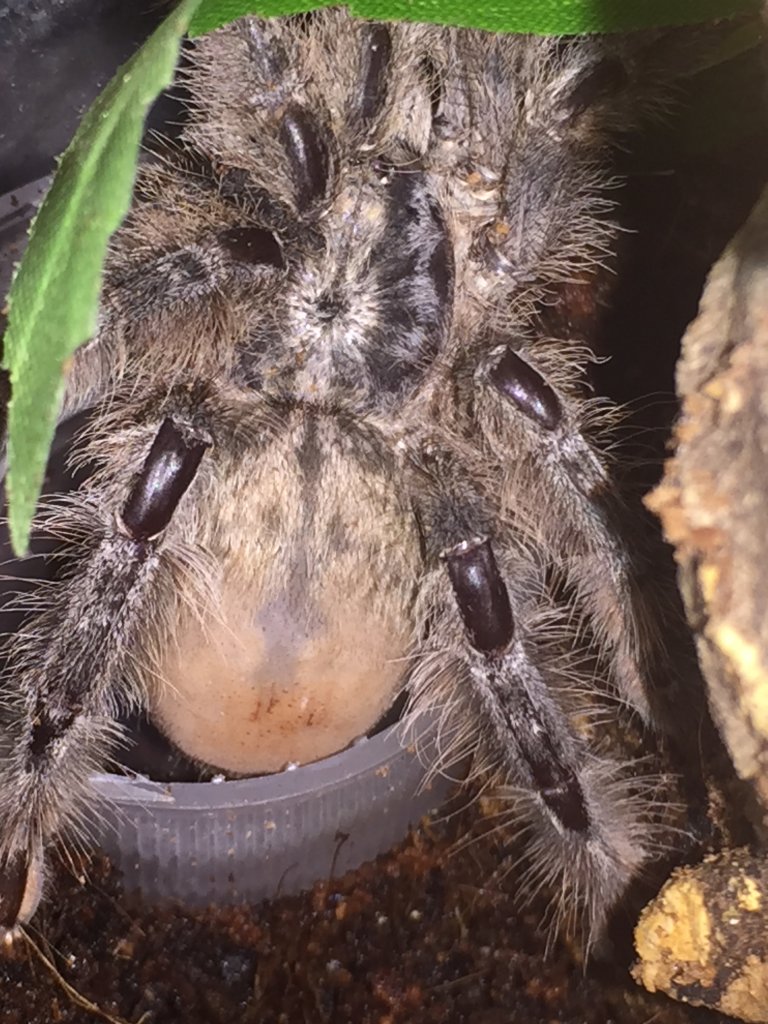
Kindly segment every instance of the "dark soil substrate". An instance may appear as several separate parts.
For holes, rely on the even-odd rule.
[[[251,1024],[439,1024],[684,1024],[727,1020],[649,995],[633,984],[625,968],[594,961],[586,972],[562,944],[545,960],[543,935],[537,927],[539,911],[521,913],[503,883],[493,879],[500,853],[492,839],[484,839],[457,852],[457,840],[470,826],[466,815],[417,832],[394,853],[302,896],[277,898],[256,908],[215,909],[203,914],[146,907],[120,896],[118,881],[103,861],[91,865],[87,885],[61,870],[31,938],[74,990],[99,1009],[84,1009],[33,949],[21,939],[2,965],[2,1024],[77,1024],[111,1018],[138,1024]]]

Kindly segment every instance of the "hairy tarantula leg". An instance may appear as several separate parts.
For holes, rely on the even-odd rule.
[[[477,653],[472,674],[482,702],[499,741],[506,746],[512,738],[516,746],[517,768],[534,785],[545,807],[561,827],[582,835],[588,835],[590,824],[584,796],[575,765],[574,751],[562,737],[568,736],[567,725],[547,698],[545,685],[538,671],[529,658],[523,640],[516,636],[515,624],[508,591],[499,571],[489,540],[480,538],[462,542],[443,553],[457,605],[472,646]]]
[[[456,684],[464,691],[463,700],[474,699],[487,725],[478,735],[478,752],[494,780],[501,800],[508,796],[521,830],[532,833],[536,867],[529,872],[533,893],[542,883],[558,894],[557,912],[573,919],[581,914],[591,941],[599,932],[607,916],[645,862],[653,840],[647,805],[635,792],[637,781],[628,777],[621,764],[595,756],[573,730],[537,664],[538,653],[517,614],[488,539],[474,538],[449,547],[442,555],[468,642],[462,653],[467,675]]]
[[[85,556],[78,573],[59,585],[49,607],[28,626],[30,636],[20,659],[10,665],[18,698],[11,704],[8,725],[2,732],[2,758],[7,766],[0,795],[0,937],[10,942],[16,929],[35,913],[42,891],[44,846],[81,810],[86,796],[88,773],[102,764],[113,737],[114,688],[137,631],[147,599],[160,569],[159,539],[195,475],[210,439],[198,430],[169,418],[162,425],[119,513],[103,520],[91,552]]]
[[[555,390],[532,365],[507,346],[487,376],[495,391],[538,429],[540,442],[547,452],[539,467],[548,484],[548,501],[555,501],[554,515],[545,516],[535,525],[546,535],[556,561],[563,561],[590,615],[599,639],[611,653],[616,683],[622,696],[648,721],[650,713],[647,691],[649,671],[648,658],[654,620],[637,582],[637,566],[618,526],[624,519],[615,513],[623,506],[607,472]]]

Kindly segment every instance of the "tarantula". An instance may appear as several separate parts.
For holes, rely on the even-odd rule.
[[[650,53],[624,40],[518,38],[425,25],[366,23],[332,10],[301,17],[241,20],[195,43],[186,74],[190,110],[181,145],[150,158],[140,173],[133,210],[112,242],[96,336],[73,359],[62,415],[92,410],[74,457],[90,469],[79,489],[44,505],[38,525],[61,541],[59,577],[28,596],[30,621],[8,642],[0,783],[0,929],[7,938],[34,913],[40,899],[46,846],[81,821],[89,774],[112,754],[120,711],[138,705],[190,757],[236,774],[267,772],[338,751],[371,727],[401,691],[408,691],[409,717],[438,709],[438,769],[466,754],[530,842],[525,889],[551,888],[557,917],[582,919],[594,935],[633,879],[656,857],[676,819],[669,782],[650,735],[653,678],[665,672],[656,613],[641,579],[643,560],[604,449],[612,412],[585,385],[588,350],[577,340],[540,337],[535,314],[561,283],[583,278],[612,251],[607,146],[655,96]]]

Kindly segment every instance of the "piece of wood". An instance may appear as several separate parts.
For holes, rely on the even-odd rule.
[[[659,894],[643,912],[635,934],[638,961],[633,969],[634,978],[651,992],[661,991],[683,1002],[715,1009],[753,1024],[766,1024],[768,1020],[768,859],[741,849],[707,857],[700,865],[678,869]]]
[[[766,190],[748,220],[711,271],[697,317],[685,334],[677,381],[683,409],[675,432],[676,451],[667,465],[663,481],[646,502],[660,516],[666,536],[675,549],[681,587],[707,685],[711,709],[739,776],[749,783],[762,811],[762,827],[768,831],[768,194]]]

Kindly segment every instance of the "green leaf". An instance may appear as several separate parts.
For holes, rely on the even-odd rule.
[[[138,53],[124,65],[88,111],[73,140],[61,158],[55,180],[33,224],[27,250],[8,295],[8,325],[4,340],[3,364],[11,374],[12,397],[8,409],[8,466],[6,482],[10,531],[14,551],[20,555],[27,547],[31,519],[43,480],[47,455],[53,435],[64,386],[64,369],[74,350],[94,334],[102,270],[108,239],[128,212],[145,116],[151,102],[172,80],[180,41],[200,0],[183,0],[176,10],[163,22]]]
[[[350,0],[346,5],[354,15],[373,20],[402,20],[432,22],[504,32],[555,35],[615,32],[702,22],[761,10],[761,0],[488,0],[484,3],[477,0]],[[332,0],[240,0],[204,0],[190,24],[190,35],[202,34],[248,13],[257,13],[267,16],[291,14],[332,5]]]

